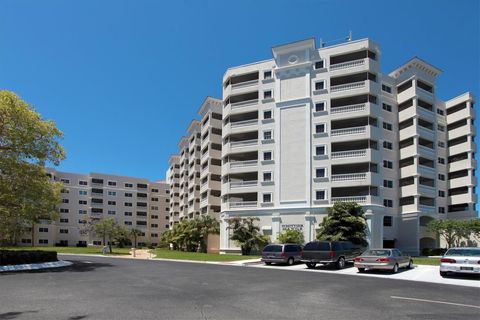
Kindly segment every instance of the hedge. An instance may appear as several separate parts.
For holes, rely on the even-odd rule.
[[[40,263],[47,262],[58,261],[57,256],[57,252],[53,251],[23,250],[0,250],[0,265],[12,265],[23,264]]]
[[[445,252],[449,249],[443,248],[424,248],[421,253],[422,253],[423,256],[441,256],[445,254]]]

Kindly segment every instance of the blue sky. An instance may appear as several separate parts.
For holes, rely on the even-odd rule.
[[[439,99],[447,99],[467,91],[479,96],[479,43],[480,39],[479,0],[436,1],[234,1],[126,1],[118,0],[104,1],[90,0],[76,1],[0,0],[0,88],[14,91],[31,104],[46,118],[54,120],[65,135],[63,142],[68,158],[59,166],[60,170],[84,173],[99,172],[142,177],[154,180],[164,178],[169,155],[177,151],[177,143],[206,96],[221,97],[222,76],[228,67],[270,58],[272,46],[312,37],[327,40],[345,37],[351,29],[354,40],[369,37],[381,45],[383,72],[389,72],[415,55],[444,70],[437,83]]]

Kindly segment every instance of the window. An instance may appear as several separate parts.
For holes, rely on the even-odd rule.
[[[103,181],[104,183],[103,179],[93,178],[92,179],[92,183],[96,184],[100,184],[103,185]]]
[[[65,194],[69,194],[69,189],[61,189],[60,193]]]
[[[393,207],[393,200],[389,199],[384,199],[383,204],[384,202],[384,207]]]
[[[443,174],[438,174],[438,179],[442,181],[445,181],[445,175]]]
[[[88,185],[88,182],[83,180],[79,180],[79,185],[85,186]]]
[[[444,114],[444,110],[437,108],[436,112],[438,112],[436,113],[443,116]]]
[[[271,79],[272,77],[272,71],[264,71],[263,76],[264,74],[264,79]]]
[[[78,222],[80,224],[85,224],[88,222],[85,220],[79,219]]]
[[[153,197],[152,196],[151,201],[156,202],[160,201],[159,200],[159,198],[157,197]]]
[[[383,122],[383,127],[385,130],[392,131],[392,124],[387,122]]]
[[[102,242],[98,240],[94,240],[93,243],[93,245],[101,245],[102,243]]]
[[[315,90],[321,90],[325,89],[325,81],[323,80],[321,81],[315,82]]]
[[[386,92],[391,94],[392,93],[392,89],[391,87],[384,84],[382,84],[382,91]]]
[[[445,207],[439,207],[438,210],[438,212],[444,214],[445,212]]]
[[[158,215],[151,215],[151,219],[158,219]],[[169,218],[167,217],[166,217],[167,219]]]
[[[64,234],[68,234],[68,229],[59,229],[59,233]]]
[[[393,223],[393,217],[391,216],[384,216],[383,219],[383,226],[390,227],[392,227]]]
[[[388,160],[383,160],[383,167],[390,169],[393,169],[393,162]]]
[[[79,190],[79,195],[86,195],[89,193],[85,190]]]
[[[266,151],[264,152],[263,153],[263,160],[265,161],[272,160],[272,152],[270,151]]]
[[[124,184],[126,188],[133,188],[133,184],[131,183],[126,183]]]
[[[315,199],[318,200],[326,200],[326,191],[324,190],[316,190]]]
[[[386,188],[393,188],[393,181],[389,180],[383,180],[383,186]]]
[[[324,68],[324,60],[320,60],[316,62],[315,61],[314,69],[316,69],[316,70]]]
[[[147,207],[147,203],[143,202],[137,202],[137,207]]]
[[[87,210],[81,209],[78,211],[78,214],[87,214]]]
[[[125,193],[125,195],[124,193],[125,197],[131,197],[134,195],[131,193]]]
[[[40,227],[39,230],[39,232],[44,233],[48,233],[48,228],[44,227]]]
[[[128,207],[132,207],[134,205],[130,202],[126,202],[125,201],[124,206]]]
[[[71,182],[67,179],[60,179],[61,182],[65,184],[69,184]]]
[[[31,244],[31,239],[21,239],[21,243],[24,244]]]
[[[438,192],[438,196],[441,197],[445,197],[445,191],[439,190]]]
[[[137,188],[147,188],[147,184],[137,183]]]
[[[315,153],[316,157],[317,156],[325,155],[326,153],[326,146],[324,145],[319,145],[321,146],[316,146]]]
[[[263,175],[263,180],[264,182],[268,182],[272,181],[272,172],[264,172]]]
[[[263,114],[263,119],[272,119],[272,111],[270,110],[266,110],[268,111],[264,111]]]
[[[146,221],[142,221],[140,220],[136,222],[136,225],[141,226],[146,226],[147,224],[147,222]]]
[[[67,199],[62,199],[62,203],[69,203],[69,200]]]
[[[48,244],[48,239],[39,239],[39,244]]]
[[[116,211],[112,210],[108,210],[108,215],[115,215],[116,213]]]
[[[116,192],[114,191],[108,191],[108,196],[116,196]]]
[[[153,188],[152,187],[151,192],[158,193],[159,191],[159,189]]]
[[[444,148],[445,147],[445,143],[441,141],[438,141],[438,147]]]
[[[272,201],[272,194],[270,193],[264,193],[263,196],[263,203],[271,203]]]
[[[69,209],[61,208],[60,209],[60,213],[68,213],[69,211]]]
[[[438,159],[438,163],[441,164],[445,164],[445,158],[443,158],[439,157]]]
[[[116,201],[108,201],[108,205],[116,205]]]
[[[315,103],[315,112],[319,112],[324,111],[326,110],[325,106],[325,102],[319,102]]]
[[[127,216],[132,216],[132,212],[124,212],[124,215]]]
[[[263,139],[266,140],[271,140],[272,138],[272,131],[268,130],[270,131],[264,131],[263,134]]]
[[[438,124],[437,127],[438,130],[442,132],[446,131],[445,130],[445,126]]]
[[[138,216],[145,217],[147,216],[147,212],[141,211],[137,211],[136,215]]]
[[[265,90],[263,94],[264,98],[265,99],[271,99],[272,97],[272,92],[271,90],[267,90],[266,92]]]
[[[79,200],[79,204],[82,205],[87,205],[87,200]]]
[[[108,181],[108,186],[115,186],[118,184],[114,181]]]
[[[393,145],[392,142],[388,141],[383,141],[383,148],[386,149],[392,150],[393,149]]]
[[[60,223],[68,223],[69,221],[69,219],[65,218],[60,218],[59,222],[60,220]]]
[[[132,221],[125,221],[124,224],[130,226],[132,225]]]
[[[158,228],[158,224],[151,224],[150,227],[153,228]]]
[[[326,177],[326,168],[316,168],[315,173],[315,177],[318,178],[322,178]]]
[[[319,123],[321,124],[316,124],[315,127],[315,133],[325,133],[326,131],[326,124],[324,123]]]
[[[382,105],[382,109],[388,112],[392,112],[392,106],[384,103]]]
[[[151,210],[159,210],[159,207],[157,206],[151,206]]]

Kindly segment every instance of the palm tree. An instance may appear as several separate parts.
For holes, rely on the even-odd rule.
[[[241,247],[242,255],[249,255],[252,249],[261,247],[265,245],[269,242],[268,238],[260,233],[260,228],[255,225],[255,221],[259,221],[259,218],[250,217],[242,218],[238,217],[234,217],[229,220],[229,225],[228,229],[232,230],[232,236],[229,238],[239,243]]]
[[[200,239],[200,246],[199,244],[200,251],[206,253],[207,251],[207,243],[209,234],[220,234],[220,225],[217,219],[209,215],[204,215],[201,217],[196,219],[196,222],[199,233]]]
[[[134,248],[138,247],[137,246],[137,238],[142,235],[142,231],[141,231],[137,229],[131,229],[130,232],[130,236],[133,237],[134,241]]]

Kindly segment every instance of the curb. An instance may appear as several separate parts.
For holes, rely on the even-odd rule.
[[[0,266],[0,272],[25,271],[32,270],[48,269],[51,268],[67,267],[73,264],[72,262],[60,260],[61,261],[49,262],[32,264],[10,265]]]

